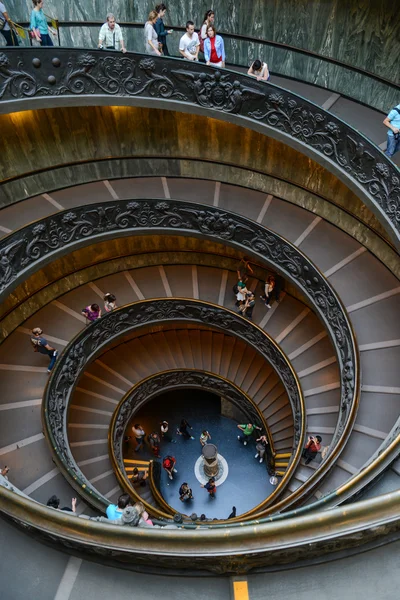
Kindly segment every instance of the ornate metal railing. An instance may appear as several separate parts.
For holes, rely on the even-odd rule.
[[[114,412],[109,429],[109,453],[114,470],[120,484],[127,492],[131,493],[132,489],[124,463],[124,442],[127,427],[135,413],[156,396],[162,393],[182,388],[200,389],[212,392],[224,398],[242,411],[248,422],[257,424],[266,432],[272,453],[274,452],[273,440],[266,421],[263,415],[254,402],[246,394],[230,381],[213,373],[191,369],[174,369],[153,375],[140,382],[124,395]],[[290,478],[289,473],[266,500],[244,514],[240,515],[240,520],[258,512],[273,502],[283,491]],[[149,512],[161,517],[165,517],[165,511],[172,514],[175,512],[157,493],[156,499],[164,513],[159,515],[152,505],[141,499]],[[289,463],[290,474],[294,469],[295,465]],[[152,462],[153,468],[159,466],[159,462]],[[273,469],[273,465],[266,464],[269,468]]]
[[[335,345],[341,379],[341,401],[337,425],[331,444],[332,451],[307,482],[296,490],[292,497],[301,497],[305,487],[312,489],[329,469],[342,450],[351,431],[358,407],[359,395],[359,369],[355,338],[348,318],[340,300],[329,283],[311,261],[295,247],[279,235],[244,217],[212,207],[172,200],[137,200],[115,201],[78,207],[72,211],[61,211],[13,233],[0,241],[0,252],[3,270],[0,276],[0,302],[31,273],[56,257],[78,247],[113,237],[145,232],[163,232],[184,235],[198,235],[208,239],[218,240],[240,249],[260,262],[267,261],[279,272],[294,283],[303,294],[309,298],[325,325]]]
[[[135,54],[123,55],[114,52],[90,51],[56,48],[40,48],[33,50],[20,48],[0,52],[1,112],[62,105],[107,104],[111,101],[129,105],[142,104],[145,99],[147,105],[185,111],[190,110],[197,113],[221,118],[256,130],[276,138],[300,150],[328,168],[347,184],[366,203],[390,233],[396,243],[400,245],[400,172],[391,160],[367,138],[335,116],[301,97],[270,83],[258,82],[246,75],[226,70],[221,71],[199,63]]]
[[[257,326],[233,312],[221,307],[197,300],[179,299],[172,298],[142,301],[126,305],[104,316],[87,327],[73,339],[64,351],[53,370],[45,390],[42,406],[43,421],[47,437],[56,462],[68,478],[72,486],[93,505],[98,508],[103,508],[109,503],[86,478],[78,466],[71,452],[68,442],[68,415],[69,402],[78,380],[88,364],[104,351],[107,346],[131,332],[161,322],[192,322],[204,324],[238,337],[252,347],[271,364],[280,378],[287,392],[293,415],[293,445],[296,449],[292,457],[292,461],[280,485],[285,484],[300,460],[305,431],[305,415],[304,402],[299,381],[290,363],[280,348],[272,338]],[[147,384],[139,393],[144,395]],[[230,390],[229,396],[235,397]],[[120,429],[117,433],[122,436]]]
[[[209,571],[216,574],[241,573],[267,567],[285,566],[317,562],[341,558],[341,552],[362,551],[399,539],[400,523],[398,512],[400,491],[325,512],[266,523],[251,523],[238,526],[227,526],[224,532],[217,532],[209,522],[206,527],[188,530],[147,528],[140,529],[80,519],[63,512],[53,510],[16,494],[0,485],[0,504],[3,517],[39,541],[71,553],[78,553],[106,562],[135,570],[141,566],[178,571],[187,575],[196,571]]]
[[[224,39],[227,60],[226,64],[247,68],[255,58],[259,57],[268,62],[271,74],[284,76],[330,90],[376,108],[385,112],[398,103],[399,87],[398,82],[382,77],[381,75],[331,57],[319,54],[312,51],[283,43],[235,33],[227,31],[218,31]],[[103,21],[57,21],[58,45],[65,47],[74,47],[79,46],[91,49],[96,47],[98,42],[98,33]],[[131,51],[143,51],[143,22],[119,22],[124,31],[126,47]],[[174,33],[170,35],[168,44],[170,55],[181,58],[178,52],[179,38],[185,31],[184,27],[173,25]]]

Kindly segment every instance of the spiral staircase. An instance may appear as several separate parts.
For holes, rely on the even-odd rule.
[[[128,200],[192,203],[221,212],[228,218],[238,215],[281,236],[310,259],[341,300],[355,336],[360,365],[359,390],[348,425],[348,434],[338,431],[343,405],[340,359],[335,342],[316,305],[287,277],[279,300],[269,310],[258,300],[253,315],[254,326],[277,344],[292,366],[303,397],[305,434],[320,434],[329,450],[329,469],[320,456],[305,466],[293,441],[296,419],[282,378],[255,347],[231,332],[220,331],[212,321],[203,323],[162,322],[119,337],[84,366],[71,395],[65,430],[71,454],[82,476],[105,502],[115,502],[122,489],[111,457],[109,438],[115,409],[129,392],[146,379],[166,371],[184,369],[215,374],[237,387],[252,400],[267,424],[276,455],[276,469],[284,486],[276,500],[237,520],[239,528],[270,522],[270,540],[279,548],[279,525],[288,522],[288,531],[294,531],[298,522],[301,540],[313,547],[312,527],[334,515],[337,521],[319,536],[332,544],[327,553],[299,551],[295,559],[261,560],[249,568],[238,558],[231,558],[219,572],[201,564],[209,549],[214,552],[211,536],[221,534],[228,540],[221,554],[241,555],[234,544],[241,544],[233,521],[191,531],[179,530],[181,550],[191,558],[193,566],[154,562],[146,545],[148,560],[118,560],[113,539],[104,537],[104,548],[114,549],[113,555],[99,547],[97,554],[74,546],[77,537],[72,518],[41,507],[54,492],[65,506],[79,492],[77,515],[94,518],[103,512],[61,462],[49,438],[42,399],[52,392],[44,357],[33,353],[28,340],[32,327],[41,326],[49,342],[61,351],[86,334],[86,323],[80,309],[92,302],[100,302],[106,292],[115,293],[120,308],[146,301],[184,299],[235,312],[233,286],[236,281],[236,265],[244,253],[220,239],[206,242],[195,235],[151,234],[95,241],[48,260],[18,280],[3,306],[3,341],[0,346],[1,412],[1,461],[10,467],[10,482],[39,507],[42,535],[31,525],[23,523],[23,504],[11,512],[12,495],[2,497],[2,511],[7,520],[1,523],[2,548],[9,548],[0,568],[8,575],[4,598],[14,600],[28,590],[33,598],[75,598],[124,593],[133,586],[140,591],[138,598],[153,598],[161,592],[168,597],[191,596],[211,589],[216,598],[238,597],[244,583],[251,599],[264,596],[269,585],[271,596],[299,597],[314,592],[328,599],[331,585],[347,599],[354,571],[364,587],[384,598],[393,597],[397,575],[388,575],[384,592],[380,594],[376,574],[395,565],[399,550],[394,523],[393,495],[400,487],[400,465],[392,446],[398,432],[400,389],[398,369],[400,348],[398,257],[393,244],[373,219],[358,219],[358,235],[346,233],[345,219],[337,224],[293,202],[252,187],[217,179],[210,169],[207,177],[173,176],[166,171],[141,177],[123,174],[50,188],[14,203],[7,201],[0,212],[0,229],[6,243],[9,236],[41,224],[47,217],[71,213],[78,207]],[[255,259],[249,285],[258,298],[267,274],[281,271],[282,265]],[[373,515],[380,538],[361,539],[361,519]],[[162,537],[171,531],[153,530],[148,535],[156,554],[169,554]],[[10,582],[15,556],[21,556],[21,547],[26,557],[25,570]],[[354,525],[348,546],[335,545],[332,540],[345,534],[339,526]],[[156,511],[165,509],[147,487],[142,499]],[[54,546],[65,531],[67,541],[63,547],[71,556],[37,542],[36,538]],[[98,543],[96,524],[82,518],[93,544]],[[56,521],[61,529],[50,532],[45,519]],[[173,594],[163,588],[173,575]],[[381,251],[370,240],[379,238]],[[130,536],[125,530],[110,535]],[[9,526],[13,522],[24,532]],[[354,103],[355,119],[360,116]]]

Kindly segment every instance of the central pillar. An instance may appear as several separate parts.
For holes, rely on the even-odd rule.
[[[216,477],[219,471],[218,458],[218,451],[217,447],[213,444],[205,444],[202,449],[202,454],[204,461],[204,472],[207,477]]]

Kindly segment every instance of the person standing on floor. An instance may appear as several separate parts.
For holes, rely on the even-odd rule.
[[[172,455],[167,455],[163,460],[162,466],[167,473],[170,480],[173,480],[173,473],[177,473],[177,470],[175,469],[176,461],[175,457],[171,456]]]
[[[204,53],[204,43],[208,36],[207,37],[207,32],[209,25],[213,26],[215,17],[214,11],[210,9],[211,10],[207,10],[204,16],[203,22],[198,35],[199,35],[200,47],[200,51]]]
[[[256,447],[257,453],[254,458],[259,458],[259,463],[263,463],[265,455],[267,450],[268,442],[266,435],[262,435],[257,439],[256,440]]]
[[[169,431],[169,423],[166,421],[162,421],[160,424],[161,439],[168,443],[168,442],[175,443],[176,443],[176,440],[175,440],[170,436]]]
[[[192,492],[192,490],[189,486],[187,482],[184,482],[180,487],[179,492],[179,496],[181,501],[183,502],[185,501],[194,499]]]
[[[58,351],[56,349],[49,345],[47,340],[43,336],[43,330],[39,327],[35,327],[37,328],[32,329],[32,334],[30,339],[34,352],[38,352],[42,354],[46,354],[50,359],[50,361],[47,372],[50,373],[53,368],[56,361],[58,355]]]
[[[19,43],[17,33],[15,29],[11,23],[7,10],[3,2],[0,2],[0,32],[6,40],[6,46],[19,46]]]
[[[137,445],[134,451],[137,453],[142,446],[144,442],[145,435],[145,431],[144,430],[140,424],[135,424],[132,428],[132,432],[137,444]]]
[[[206,484],[201,484],[201,487],[206,489],[208,492],[210,497],[214,499],[215,497],[216,489],[215,480],[212,476]]]
[[[106,22],[102,26],[100,30],[99,35],[98,48],[104,48],[111,50],[119,50],[123,53],[126,53],[126,49],[124,43],[121,27],[116,23],[115,17],[112,13],[108,13],[106,18]]]
[[[211,436],[209,432],[207,430],[203,430],[200,436],[200,443],[202,447],[206,445],[208,442],[208,440],[211,440]]]
[[[239,308],[238,312],[242,314],[242,315],[250,320],[252,320],[253,311],[255,306],[255,297],[253,293],[251,292],[247,292],[246,296],[245,301]]]
[[[160,438],[157,432],[152,432],[148,437],[148,441],[154,456],[157,458],[160,458]]]
[[[274,276],[269,276],[266,281],[265,284],[264,291],[264,295],[259,296],[265,302],[265,306],[269,309],[271,309],[271,304],[273,296],[275,292],[276,281]]]
[[[56,34],[56,30],[49,28],[46,17],[43,12],[43,0],[32,0],[34,8],[31,13],[30,28],[36,41],[40,42],[40,46],[52,46],[54,45],[49,32]]]
[[[318,453],[321,449],[321,444],[322,440],[321,436],[317,435],[318,436],[309,436],[306,444],[304,449],[302,453],[302,457],[305,458],[305,464],[307,465],[313,460],[314,460]]]
[[[207,29],[207,37],[204,42],[204,55],[207,65],[212,65],[216,67],[221,68],[225,67],[225,51],[223,38],[219,35],[216,34],[216,30],[213,25],[209,25]]]
[[[185,439],[189,439],[194,440],[195,438],[188,432],[188,428],[192,430],[192,426],[188,423],[186,419],[182,419],[179,427],[177,431],[177,434],[182,435]]]
[[[392,109],[384,120],[383,123],[389,130],[387,134],[387,147],[385,153],[388,157],[392,157],[394,154],[400,150],[400,103]]]
[[[198,56],[200,45],[198,34],[194,30],[194,23],[191,21],[187,21],[186,26],[186,33],[181,37],[179,45],[179,51],[183,58],[187,60],[194,61],[198,61]]]
[[[150,55],[161,56],[161,52],[159,49],[159,43],[157,33],[155,29],[155,24],[158,18],[157,12],[153,10],[148,14],[148,20],[145,24],[144,31],[144,36],[145,52]]]
[[[154,25],[154,28],[156,32],[158,37],[159,49],[164,56],[169,56],[169,53],[167,45],[167,35],[173,33],[173,29],[166,30],[164,25],[163,18],[165,15],[167,9],[166,5],[163,3],[159,4],[155,7],[158,17]]]
[[[234,286],[233,290],[236,296],[236,300],[235,305],[240,307],[241,306],[242,306],[246,299],[246,296],[249,291],[246,286],[246,284],[243,280],[239,279],[238,283]]]
[[[95,321],[101,317],[101,310],[98,304],[94,303],[92,304],[87,306],[86,308],[82,309],[82,315],[85,316],[88,321],[91,322]]]
[[[110,293],[106,293],[104,297],[104,308],[106,312],[111,312],[117,308],[115,295],[114,295]]]
[[[248,70],[247,74],[254,77],[259,81],[268,81],[270,78],[270,76],[267,63],[262,62],[257,58],[251,65]]]
[[[261,427],[258,426],[254,424],[249,423],[247,424],[240,424],[236,426],[241,430],[242,434],[237,436],[239,441],[242,441],[244,446],[246,446],[252,435],[255,430],[260,430],[261,432]]]

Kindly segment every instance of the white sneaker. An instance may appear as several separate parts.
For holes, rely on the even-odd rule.
[[[170,480],[172,480],[173,479],[172,474],[168,474]]]
[[[247,445],[247,441],[245,441],[242,443],[246,446]]]
[[[267,304],[266,303],[266,307],[269,309],[271,309],[271,305]]]
[[[263,458],[260,458],[259,463],[262,463],[263,462]]]
[[[175,469],[173,469],[173,472],[177,473],[177,470]]]
[[[259,457],[258,452],[255,456],[255,458],[258,458]]]

